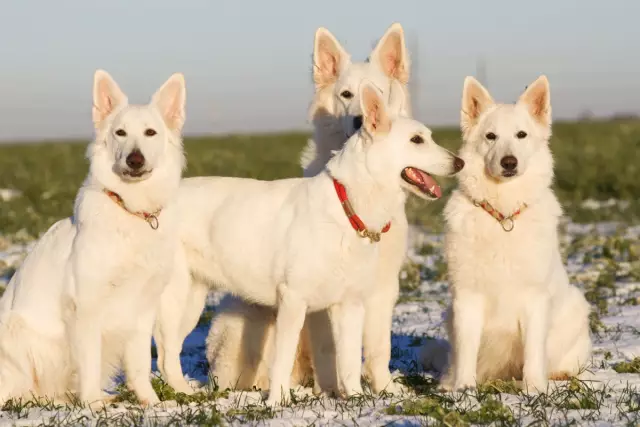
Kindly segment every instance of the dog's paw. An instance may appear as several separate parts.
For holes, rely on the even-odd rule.
[[[455,380],[455,376],[449,373],[447,373],[440,378],[439,384],[437,389],[442,392],[451,392],[461,390],[468,388],[475,387],[475,384],[469,384],[465,386],[456,382]]]
[[[476,385],[475,381],[469,381],[471,380],[463,381],[455,381],[449,377],[443,377],[440,383],[439,390],[446,392],[454,392],[458,391],[459,392],[476,389],[477,385]]]
[[[537,394],[546,393],[548,385],[547,379],[543,377],[541,378],[537,378],[525,377],[522,382],[523,390],[528,394]]]
[[[345,393],[347,397],[351,397],[363,394],[363,390],[361,384],[359,383],[357,384],[353,384],[349,386],[345,386]]]
[[[114,403],[117,396],[113,395],[114,396],[104,396],[100,398],[96,399],[87,399],[86,402],[87,402],[86,407],[94,411],[103,409]]]
[[[400,383],[396,382],[392,380],[383,389],[378,392],[378,394],[385,393],[391,394],[397,396],[404,395],[409,393],[409,388]]]
[[[172,386],[176,393],[182,393],[187,395],[191,395],[200,390],[200,386],[199,382],[195,381],[188,382],[184,380]]]
[[[140,403],[140,406],[147,408],[153,407],[161,403],[161,401],[156,397],[147,397],[149,398],[139,399]]]
[[[289,399],[281,392],[269,391],[268,396],[264,402],[266,406],[270,407],[274,407],[285,406],[289,403]]]

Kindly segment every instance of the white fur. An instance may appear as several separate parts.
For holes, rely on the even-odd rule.
[[[372,52],[367,62],[354,62],[331,33],[323,28],[318,29],[315,37],[313,62],[316,90],[310,113],[315,132],[300,156],[305,177],[315,176],[323,171],[327,163],[355,131],[353,124],[354,118],[361,115],[358,88],[364,80],[372,81],[383,92],[391,109],[407,117],[411,116],[410,102],[407,87],[410,66],[402,28],[399,24],[394,24],[385,33]],[[390,216],[393,226],[379,244],[382,254],[377,265],[378,271],[365,303],[364,340],[365,372],[375,392],[383,391],[396,392],[400,389],[392,380],[388,367],[391,354],[391,330],[392,314],[399,290],[398,275],[406,253],[407,222],[402,201]],[[250,370],[250,366],[244,364],[244,360],[257,360],[272,352],[272,331],[275,327],[275,314],[268,314],[268,310],[235,300],[231,308],[227,307],[215,316],[212,322],[209,343],[216,348],[225,346],[218,339],[239,342],[244,330],[263,330],[265,335],[260,341],[263,345],[232,346],[237,352],[229,350],[222,354],[216,353],[216,363],[211,364],[211,375],[219,378],[228,378],[229,374]],[[313,366],[304,366],[310,363],[309,355],[302,348],[297,362],[306,371],[313,370],[316,391],[338,392],[335,359],[335,345],[328,310],[308,314],[305,327],[311,329],[304,334],[312,340]],[[253,384],[245,384],[249,387],[267,383],[266,371],[255,371]],[[348,100],[343,95],[346,90],[354,96]],[[224,335],[218,334],[219,328],[227,331]],[[395,68],[389,59],[397,60]],[[246,383],[237,382],[238,387]]]
[[[460,188],[454,192],[445,209],[447,227],[446,247],[453,299],[447,314],[447,328],[452,348],[448,372],[442,384],[446,389],[463,389],[491,379],[523,379],[528,391],[546,391],[548,378],[559,378],[578,374],[589,358],[591,347],[588,322],[589,305],[579,290],[570,284],[561,259],[557,231],[561,208],[550,187],[553,175],[553,162],[549,147],[551,112],[548,81],[543,76],[529,86],[515,105],[496,104],[486,90],[471,77],[465,81],[462,108],[463,145],[459,153],[467,164],[458,177]],[[500,223],[475,203],[484,200],[506,216],[527,205],[515,220],[512,232],[505,231]],[[504,177],[500,159],[510,155],[517,159],[517,174],[512,177]],[[437,365],[438,352],[431,344],[425,353],[424,366]],[[492,140],[488,138],[490,132],[498,137]],[[519,131],[524,131],[526,136],[518,138]]]
[[[152,328],[160,294],[172,274],[178,238],[176,210],[172,203],[176,195],[184,162],[180,133],[184,117],[185,86],[182,75],[175,74],[160,88],[148,106],[129,105],[126,97],[106,72],[99,71],[95,74],[93,115],[97,138],[88,147],[89,173],[77,195],[73,217],[59,221],[41,238],[12,279],[0,303],[0,400],[34,394],[40,396],[61,397],[68,391],[77,391],[82,401],[93,402],[103,399],[101,389],[116,368],[123,364],[128,384],[143,402],[151,404],[159,401],[149,381],[151,362],[150,348]],[[127,157],[137,148],[143,154],[146,163],[137,171],[144,173],[138,177],[130,176],[135,170],[127,165]],[[154,231],[146,221],[130,212],[158,212],[158,228]],[[104,191],[109,190],[120,195],[127,210],[112,200]],[[146,135],[147,128],[155,130],[156,135]]]
[[[275,330],[276,311],[271,307],[255,304],[249,304],[237,297],[228,294],[222,300],[216,312],[216,317],[223,320],[211,328],[207,341],[207,357],[218,386],[223,389],[228,388],[250,390],[254,387],[264,390],[269,388],[269,365],[273,357],[273,345],[265,347],[265,341],[272,341]],[[309,358],[310,352],[306,324],[302,331],[291,378],[291,385],[305,385],[314,377]]]
[[[248,301],[277,308],[275,327],[273,362],[271,366],[269,404],[279,403],[288,393],[298,340],[307,312],[314,312],[336,305],[339,314],[336,319],[338,375],[346,393],[350,395],[361,391],[360,376],[362,332],[365,314],[364,304],[374,282],[380,246],[360,237],[350,225],[336,194],[331,176],[344,183],[354,209],[371,230],[380,230],[403,205],[405,198],[400,171],[410,165],[438,175],[449,175],[454,172],[453,155],[433,142],[430,131],[420,123],[407,118],[390,116],[381,95],[372,84],[363,84],[360,90],[364,124],[361,130],[350,138],[340,152],[329,161],[326,171],[312,178],[288,179],[268,182],[236,178],[193,178],[184,180],[179,195],[183,224],[182,239],[193,278],[192,289],[209,285],[228,291]],[[158,328],[162,328],[185,315],[178,304],[165,304],[158,318]],[[417,145],[409,140],[420,133],[426,142]],[[166,300],[176,301],[181,298],[166,292]],[[177,286],[171,288],[184,296],[186,290]],[[167,351],[167,334],[163,334],[163,349]],[[172,345],[181,344],[183,336],[172,340]]]

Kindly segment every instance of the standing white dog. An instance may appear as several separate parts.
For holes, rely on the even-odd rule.
[[[198,279],[190,286],[210,285],[233,293],[247,300],[277,308],[274,359],[270,372],[269,404],[279,403],[288,393],[297,344],[306,314],[337,305],[336,331],[339,379],[348,395],[361,392],[361,353],[364,316],[364,302],[375,282],[376,268],[381,253],[378,241],[385,239],[389,221],[403,206],[406,188],[424,198],[438,198],[441,194],[440,188],[428,172],[439,175],[450,175],[463,167],[463,162],[432,141],[429,129],[416,121],[396,115],[399,107],[387,107],[385,100],[372,83],[364,83],[358,91],[362,114],[362,127],[328,163],[327,170],[312,178],[287,179],[269,182],[236,178],[193,178],[183,181],[179,199],[184,227],[182,236],[192,275]],[[158,319],[159,330],[184,316],[179,305],[164,304]],[[163,300],[176,302],[188,291],[181,286],[190,282],[188,276],[182,285],[168,288]],[[173,345],[182,341],[172,340]]]
[[[547,79],[543,76],[530,85],[515,105],[496,104],[486,90],[471,76],[465,80],[462,103],[461,120],[464,142],[459,154],[467,164],[458,177],[460,187],[453,194],[446,207],[446,247],[453,297],[447,316],[449,336],[452,348],[449,370],[442,382],[446,389],[463,389],[491,379],[523,379],[528,390],[546,391],[548,378],[559,379],[578,374],[588,360],[591,349],[588,320],[590,308],[582,293],[569,283],[560,254],[557,229],[561,208],[551,188],[553,165],[549,143],[551,123],[550,93]],[[425,364],[429,365],[434,354],[427,351]]]
[[[410,67],[402,26],[393,23],[379,41],[366,62],[353,62],[346,51],[328,30],[320,27],[315,34],[313,60],[313,78],[316,89],[310,112],[314,127],[314,135],[301,156],[305,177],[315,176],[322,171],[335,152],[341,149],[347,139],[358,130],[363,121],[357,89],[364,80],[372,81],[390,102],[400,106],[400,114],[411,118],[410,102],[407,89]],[[275,313],[267,307],[249,303],[232,296],[226,296],[213,320],[207,341],[207,357],[211,366],[210,376],[217,378],[219,386],[242,389],[259,388],[268,383],[268,363],[272,356],[274,344]],[[377,273],[365,303],[364,348],[365,360],[365,374],[369,379],[374,392],[386,391],[397,392],[398,387],[392,380],[389,370],[391,351],[391,329],[392,315],[399,289],[398,277],[406,251],[407,223],[403,204],[399,204],[396,212],[391,215],[392,227],[379,244],[381,252]],[[335,346],[332,323],[327,309],[307,315],[295,367],[291,380],[293,384],[301,384],[314,376],[315,391],[338,392]],[[313,364],[308,350],[313,349]]]
[[[93,118],[97,138],[88,146],[89,173],[77,196],[73,217],[59,221],[41,238],[12,279],[0,303],[0,399],[34,395],[57,397],[78,389],[81,401],[94,402],[103,399],[101,388],[122,361],[128,385],[143,403],[152,404],[159,401],[150,383],[151,356],[150,351],[152,329],[161,292],[172,275],[176,250],[179,246],[176,208],[172,205],[179,186],[184,159],[180,133],[184,122],[185,86],[182,74],[174,74],[156,93],[149,105],[129,105],[127,98],[106,71],[95,73]]]

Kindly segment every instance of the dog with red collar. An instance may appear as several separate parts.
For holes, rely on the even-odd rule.
[[[205,177],[184,179],[179,198],[183,228],[181,234],[191,273],[180,285],[171,285],[163,297],[169,304],[163,304],[157,319],[158,328],[165,330],[157,346],[176,360],[182,340],[168,338],[166,332],[176,320],[184,318],[186,311],[174,302],[181,301],[196,288],[205,289],[209,287],[230,292],[246,300],[275,308],[277,312],[268,404],[279,404],[289,396],[290,379],[299,338],[306,314],[335,306],[338,315],[335,319],[338,377],[347,395],[361,393],[361,363],[365,299],[374,281],[379,254],[379,242],[384,239],[390,218],[404,204],[406,187],[427,200],[440,197],[441,191],[432,175],[453,175],[465,166],[461,160],[434,142],[429,129],[419,122],[399,115],[398,105],[389,105],[374,84],[365,81],[358,89],[363,117],[362,127],[328,163],[325,171],[312,178],[295,178],[268,182],[241,178]]]

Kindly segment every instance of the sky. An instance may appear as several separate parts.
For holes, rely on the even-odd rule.
[[[484,64],[486,82],[495,99],[512,103],[527,84],[544,72],[550,79],[554,119],[571,119],[588,110],[601,117],[623,112],[640,113],[640,0],[541,0],[526,2],[507,0],[460,1],[396,0],[271,0],[267,1],[223,0],[7,0],[0,11],[0,141],[84,138],[92,136],[91,107],[93,72],[102,67],[115,78],[132,103],[146,103],[154,91],[174,72],[184,72],[187,84],[187,113],[186,134],[257,132],[308,128],[307,111],[312,96],[311,59],[315,29],[322,25],[330,30],[356,60],[365,60],[375,42],[394,21],[402,23],[413,61],[414,115],[430,126],[457,124],[464,76],[476,74],[479,60]]]

